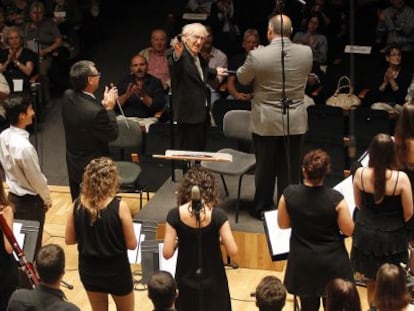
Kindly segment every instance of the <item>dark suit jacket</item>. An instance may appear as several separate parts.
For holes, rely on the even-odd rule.
[[[92,159],[103,156],[109,156],[109,148],[108,143],[118,137],[118,128],[114,110],[105,110],[103,106],[95,99],[85,93],[69,90],[65,92],[64,101],[62,107],[62,115],[66,141],[66,158],[69,178],[74,181],[81,183],[84,168]]]
[[[208,115],[210,103],[210,91],[207,86],[207,81],[209,73],[207,62],[201,57],[199,57],[204,77],[204,82],[201,78],[194,61],[193,57],[185,47],[182,54],[178,60],[174,60],[173,50],[170,50],[167,54],[169,65],[171,79],[172,97],[173,116],[175,121],[179,123],[192,124],[200,124],[206,122]]]

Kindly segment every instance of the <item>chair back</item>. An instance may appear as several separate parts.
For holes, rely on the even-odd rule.
[[[252,133],[250,124],[250,120],[251,112],[246,110],[231,110],[226,113],[224,117],[223,124],[223,132],[226,137],[242,141],[251,142],[252,140]]]
[[[119,131],[118,137],[113,141],[110,142],[109,145],[112,153],[118,153],[118,157],[122,160],[129,160],[130,153],[141,153],[142,149],[143,137],[142,130],[139,124],[132,120],[119,116],[117,120]]]

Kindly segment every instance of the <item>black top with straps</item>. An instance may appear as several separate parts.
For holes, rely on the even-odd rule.
[[[399,171],[396,180],[393,193],[390,195],[384,195],[382,202],[376,203],[373,194],[365,191],[363,180],[364,168],[361,174],[361,199],[362,203],[359,212],[356,217],[351,256],[351,261],[355,272],[360,272],[368,278],[374,279],[378,269],[384,262],[396,264],[398,266],[402,263],[407,263],[408,254],[407,249],[408,242],[407,237],[407,231],[405,225],[401,200],[401,195],[395,194],[399,176]]]

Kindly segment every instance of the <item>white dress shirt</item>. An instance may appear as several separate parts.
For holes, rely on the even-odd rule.
[[[0,134],[0,161],[4,169],[6,177],[6,181],[10,192],[18,196],[31,195],[40,195],[46,205],[51,204],[51,198],[47,183],[47,180],[43,173],[41,172],[37,153],[34,147],[29,140],[29,134],[26,130],[13,126],[11,126]]]

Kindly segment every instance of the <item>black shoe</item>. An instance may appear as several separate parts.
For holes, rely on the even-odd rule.
[[[261,221],[265,220],[264,219],[264,212],[260,211],[262,212],[250,211],[249,213],[252,217],[257,219]]]

